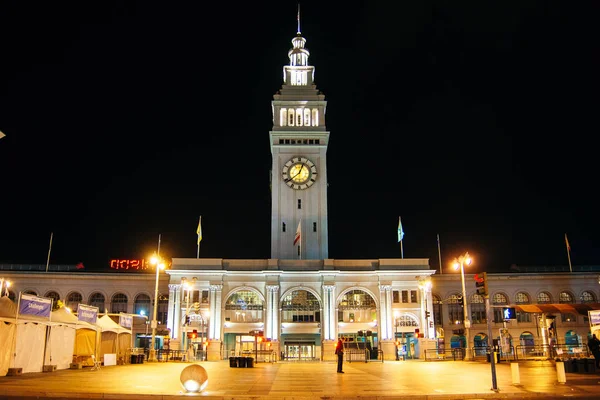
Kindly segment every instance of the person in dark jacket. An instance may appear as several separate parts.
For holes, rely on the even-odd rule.
[[[343,368],[343,356],[344,352],[342,339],[340,338],[337,343],[336,346],[335,353],[337,356],[337,373],[344,373]]]

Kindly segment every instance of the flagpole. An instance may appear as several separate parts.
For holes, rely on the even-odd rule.
[[[301,229],[302,231],[301,224],[301,220],[300,218],[299,225],[300,238],[298,243],[299,247],[299,259],[302,260],[302,236]]]
[[[440,274],[443,274],[442,263],[441,255],[440,244],[439,234],[437,234],[437,238],[438,256],[439,260]]]
[[[48,253],[46,267],[46,272],[48,272],[49,264],[50,257],[52,244],[53,238],[53,232],[51,232],[50,240],[49,244],[49,248]]]
[[[401,240],[400,243],[401,256],[402,260],[404,258],[403,253],[403,240]]]
[[[570,255],[570,246],[568,240],[566,232],[565,234],[565,242],[567,253],[569,265],[570,271],[571,274],[572,272],[572,267]]]

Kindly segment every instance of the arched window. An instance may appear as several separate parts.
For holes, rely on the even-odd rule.
[[[540,292],[537,296],[537,303],[540,304],[548,304],[552,303],[552,299],[550,294],[547,292]]]
[[[128,299],[126,295],[121,293],[117,293],[115,294],[114,294],[111,300],[111,313],[127,313],[127,307]]]
[[[261,299],[254,291],[248,290],[240,290],[230,295],[225,304],[225,320],[235,322],[260,322],[263,318],[263,305]]]
[[[486,316],[484,300],[482,296],[478,294],[474,294],[471,299],[470,304],[472,320],[472,323],[479,324],[486,324]]]
[[[450,324],[459,324],[464,322],[464,316],[462,304],[462,295],[456,294],[452,294],[448,299],[448,315]]]
[[[102,293],[96,292],[90,296],[89,301],[89,305],[98,308],[98,312],[101,313],[105,312],[105,297]]]
[[[314,108],[316,109],[312,109],[312,113],[311,124],[313,126],[319,126],[319,116],[318,109]]]
[[[296,126],[303,126],[303,111],[301,108],[297,108],[299,109],[296,109]]]
[[[167,323],[168,309],[168,303],[169,301],[168,296],[161,296],[163,295],[159,296],[159,301],[157,311],[157,320],[160,321],[163,325]]]
[[[508,300],[507,296],[502,293],[495,293],[493,296],[493,302],[492,300],[493,305],[506,305],[508,304]],[[497,308],[495,307],[493,313],[494,311],[494,322],[498,323],[503,322],[503,312],[502,308]]]
[[[26,290],[21,292],[24,294],[27,294],[31,295],[38,296],[37,292],[33,290]]]
[[[581,302],[584,303],[595,303],[596,301],[596,297],[594,293],[589,291],[583,291],[581,295]]]
[[[138,314],[143,315],[150,316],[151,310],[151,300],[149,296],[145,294],[138,294],[135,299],[134,302],[134,314]]]
[[[417,321],[413,316],[404,314],[406,315],[401,315],[396,318],[395,320],[396,326],[400,328],[403,327],[419,327],[419,325]]]
[[[441,327],[443,325],[442,320],[442,301],[440,297],[436,295],[432,295],[433,310],[434,324]]]
[[[475,355],[478,356],[484,356],[487,354],[488,338],[487,334],[480,332],[475,335],[473,339],[474,341],[474,347]]]
[[[280,126],[286,126],[287,124],[287,109],[283,108],[280,111]]]
[[[530,304],[530,298],[528,294],[524,292],[518,292],[515,296],[515,303],[518,304]],[[529,313],[525,312],[517,311],[517,321],[520,322],[531,322],[531,316]]]
[[[526,346],[527,348],[523,351],[530,352],[528,351],[534,352],[535,350],[533,347],[535,345],[535,341],[534,336],[531,332],[526,331],[521,334],[519,339],[521,347],[522,346]]]
[[[338,305],[338,322],[371,322],[377,319],[376,314],[377,307],[375,301],[370,294],[362,290],[357,289],[351,290],[343,294]]]
[[[288,126],[295,126],[295,116],[294,109],[289,109],[287,114],[288,120]]]
[[[310,292],[306,290],[294,290],[283,298],[281,303],[282,317],[282,322],[320,322],[320,312],[321,306],[319,300]]]
[[[51,298],[53,301],[52,305],[52,309],[55,310],[58,308],[58,302],[60,299],[60,295],[55,291],[49,291],[43,296],[46,298]]]
[[[303,110],[304,116],[304,126],[310,126],[310,119],[311,113],[310,109],[306,108]]]
[[[562,291],[559,295],[559,303],[564,304],[571,304],[575,303],[574,298],[574,297],[570,292],[566,291]],[[575,314],[571,313],[561,313],[561,318],[562,322],[577,322],[577,317]]]
[[[72,292],[67,295],[66,300],[66,307],[67,307],[74,312],[76,312],[78,308],[79,303],[81,303],[83,299],[83,298],[81,294],[77,292]]]

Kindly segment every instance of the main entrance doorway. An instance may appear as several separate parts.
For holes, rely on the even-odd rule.
[[[301,361],[311,361],[315,359],[315,348],[314,343],[290,342],[286,342],[284,348],[284,357],[286,360]]]

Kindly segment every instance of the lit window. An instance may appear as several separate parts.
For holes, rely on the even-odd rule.
[[[317,126],[319,125],[319,121],[318,116],[319,118],[318,109],[312,109],[312,120],[311,122],[312,126]]]
[[[288,126],[294,126],[295,117],[293,108],[288,111]]]
[[[310,109],[306,108],[305,108],[303,112],[304,112],[304,125],[306,126],[310,126]]]
[[[287,124],[287,110],[284,108],[280,110],[280,126],[286,126]]]

